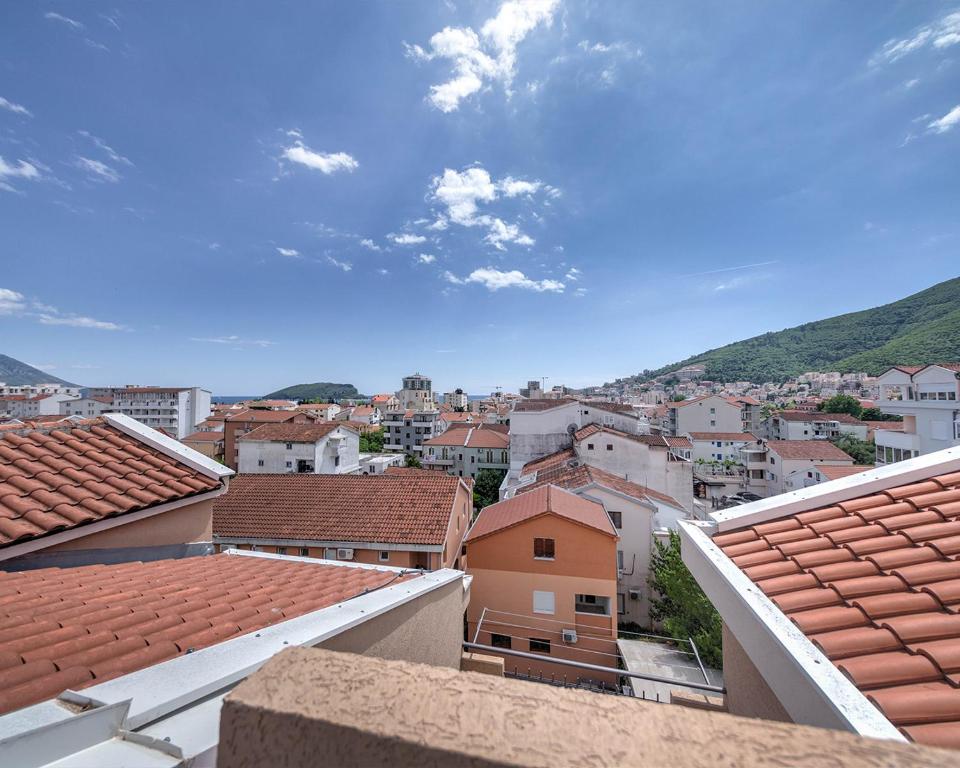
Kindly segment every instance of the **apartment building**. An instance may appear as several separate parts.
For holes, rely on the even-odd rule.
[[[224,433],[221,431],[214,431],[210,430],[206,431],[201,430],[188,435],[181,439],[181,442],[192,449],[208,457],[219,460],[223,458],[224,452]]]
[[[61,415],[61,404],[78,400],[79,396],[61,392],[30,395],[6,395],[3,400],[5,410],[9,418],[28,420],[43,416]]]
[[[81,393],[81,388],[75,385],[56,383],[27,384],[15,385],[0,382],[0,399],[7,396],[11,396],[34,397],[39,395],[62,394],[79,397]]]
[[[832,465],[816,464],[811,467],[807,467],[796,470],[786,476],[784,486],[789,491],[797,490],[846,477],[874,469],[876,465]]]
[[[338,418],[342,410],[340,405],[333,403],[310,403],[296,406],[295,410],[302,412],[324,421],[329,421]]]
[[[792,489],[787,486],[787,478],[799,470],[807,470],[817,465],[828,466],[853,466],[854,459],[828,441],[804,440],[792,441],[769,441],[762,445],[766,456],[766,494],[770,496],[783,493]]]
[[[694,462],[712,463],[716,462],[725,463],[730,462],[740,465],[742,461],[742,448],[758,443],[758,439],[753,433],[735,432],[730,433],[720,432],[691,432],[689,437],[693,447],[691,457]]]
[[[827,413],[819,411],[791,410],[783,410],[772,414],[764,423],[763,433],[769,440],[831,440],[844,435],[848,435],[866,441],[869,428],[867,424],[849,414],[841,413]]]
[[[93,420],[80,420],[75,417],[52,417],[75,420],[65,429],[62,424],[0,429],[0,570],[17,570],[105,562],[121,562],[205,554],[211,552],[212,501],[225,491],[231,470],[124,415],[109,414]]]
[[[59,402],[59,414],[64,415],[73,415],[85,418],[94,418],[103,414],[113,411],[113,401],[111,397],[103,396],[89,396],[63,400]]]
[[[430,411],[436,409],[432,389],[432,381],[427,377],[415,372],[415,374],[403,378],[402,389],[395,394],[399,403],[398,408],[426,411]]]
[[[480,644],[535,653],[542,661],[524,658],[521,665],[532,677],[577,674],[603,682],[614,682],[607,673],[581,672],[549,663],[555,658],[615,667],[617,627],[617,532],[602,504],[551,485],[544,486],[484,508],[472,525],[465,541],[465,570],[473,578],[471,599],[467,612],[467,637],[477,637]],[[515,660],[505,655],[505,666],[515,667]]]
[[[901,366],[891,368],[878,378],[879,397],[875,405],[884,412],[903,416],[903,423],[874,431],[877,464],[889,464],[913,457],[960,445],[960,363],[942,363],[919,367]]]
[[[955,678],[960,647],[957,586],[960,573],[956,536],[960,523],[960,448],[951,448],[797,490],[792,494],[713,513],[707,522],[680,522],[683,560],[723,619],[723,650],[727,708],[730,713],[848,731],[878,739],[960,748],[960,697]],[[943,752],[944,765],[955,760],[954,753]]]
[[[360,471],[359,454],[359,433],[344,423],[335,421],[310,424],[284,423],[264,424],[236,438],[239,452],[238,471],[243,474],[255,473],[266,474],[301,473],[330,474],[355,474]]]
[[[154,429],[161,429],[176,440],[195,431],[198,425],[210,416],[211,410],[211,393],[199,387],[174,387],[128,386],[123,388],[104,388],[91,391],[92,396],[108,396],[112,398],[112,411],[124,414]]]
[[[447,427],[438,410],[421,411],[408,409],[407,410],[389,411],[385,414],[381,423],[384,435],[384,450],[389,451],[401,451],[407,454],[419,457],[423,455],[425,442],[442,433]]]
[[[745,408],[742,403],[732,398],[718,395],[708,395],[682,401],[667,403],[666,416],[663,423],[664,430],[673,435],[682,435],[694,432],[737,432],[750,431],[753,417],[744,418]]]
[[[423,467],[427,469],[434,469],[458,476],[475,478],[478,472],[485,469],[508,471],[510,464],[510,439],[506,426],[481,424],[474,425],[456,425],[447,429],[443,434],[425,441],[422,459]]]
[[[453,391],[444,394],[443,399],[444,404],[455,410],[466,410],[469,406],[469,398],[462,388],[458,388]]]
[[[317,474],[241,475],[234,478],[229,491],[214,504],[213,539],[221,552],[231,548],[409,568],[436,569],[459,567],[460,549],[469,524],[472,507],[472,482],[439,473],[416,471],[396,474],[370,475],[321,475]]]
[[[225,416],[223,424],[224,438],[224,460],[231,469],[237,470],[239,466],[239,449],[238,438],[251,431],[266,424],[311,424],[317,422],[318,418],[310,414],[297,411],[277,411],[244,409]]]

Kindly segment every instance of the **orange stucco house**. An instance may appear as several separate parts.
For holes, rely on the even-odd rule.
[[[616,668],[617,664],[617,533],[602,505],[555,486],[548,485],[484,508],[467,534],[463,564],[473,580],[467,616],[469,639],[484,645],[542,655],[543,661],[504,655],[506,669],[524,675],[564,678],[572,682],[579,678],[614,683],[617,677],[550,663],[550,659],[563,659]]]

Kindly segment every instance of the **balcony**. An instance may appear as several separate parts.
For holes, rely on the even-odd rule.
[[[917,434],[899,431],[878,429],[874,434],[875,442],[878,449],[887,448],[915,451],[920,451],[920,439]]]

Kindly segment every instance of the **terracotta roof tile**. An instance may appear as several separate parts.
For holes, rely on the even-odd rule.
[[[718,534],[713,540],[769,597],[908,738],[937,746],[960,747],[960,473],[949,473],[768,522]]]
[[[350,429],[345,422],[339,421],[306,424],[286,423],[266,424],[256,428],[239,437],[238,441],[304,442],[309,443],[315,443],[340,427]]]
[[[766,443],[768,450],[777,453],[782,459],[795,460],[801,460],[806,459],[816,461],[836,460],[840,461],[847,460],[853,462],[853,458],[828,441],[822,440],[771,440]]]

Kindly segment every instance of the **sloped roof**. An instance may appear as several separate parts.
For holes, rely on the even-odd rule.
[[[600,485],[638,499],[651,498],[683,510],[682,506],[675,498],[595,467],[582,463],[573,468],[569,463],[538,470],[534,483],[518,488],[517,493],[527,493],[546,485],[553,485],[571,490],[575,490],[591,484]]]
[[[766,443],[769,450],[776,452],[782,459],[795,460],[806,459],[815,460],[854,460],[850,456],[827,440],[785,440],[779,441],[773,440]]]
[[[546,485],[534,490],[491,505],[482,510],[468,533],[465,542],[470,542],[541,515],[552,514],[565,518],[575,523],[589,527],[616,538],[617,534],[602,504],[584,498],[556,486]]]
[[[528,462],[521,469],[520,475],[523,476],[536,472],[542,469],[562,464],[572,459],[576,459],[577,455],[574,449],[571,448],[558,451]]]
[[[230,422],[253,422],[276,423],[289,421],[305,415],[296,411],[283,411],[244,409],[244,410],[226,415],[225,421]]]
[[[561,398],[557,399],[529,399],[517,401],[512,409],[516,412],[536,412],[576,403],[577,401],[570,398]]]
[[[256,428],[239,437],[237,441],[250,442],[260,441],[267,442],[290,442],[315,443],[324,438],[340,427],[351,428],[343,421],[332,421],[306,424],[286,423],[266,424]]]
[[[870,470],[876,467],[871,465],[838,466],[817,464],[814,468],[830,480],[838,479]]]
[[[99,683],[349,599],[398,579],[394,571],[225,554],[214,556],[0,573],[0,715],[57,695],[67,688],[76,689]]]
[[[126,434],[99,418],[41,429],[0,430],[0,547],[181,499],[219,488],[221,482]]]
[[[798,410],[783,410],[773,414],[774,417],[793,422],[836,421],[840,423],[856,425],[862,425],[864,422],[846,413],[831,413],[814,410],[810,411]]]
[[[219,442],[224,440],[224,433],[220,431],[197,431],[182,438],[181,442]]]
[[[470,426],[456,424],[449,427],[444,433],[423,442],[427,446],[448,446],[478,448],[504,449],[509,448],[510,442],[509,435],[500,430],[488,429],[481,424]]]
[[[660,447],[664,448],[669,447],[669,443],[665,437],[661,435],[643,434],[632,434],[610,427],[593,423],[585,426],[575,432],[573,437],[575,442],[580,442],[585,439],[599,433],[605,433],[628,439],[654,447]]]
[[[715,535],[713,541],[897,728],[912,740],[930,745],[960,748],[960,471],[853,498],[832,505]]]
[[[425,470],[409,473],[375,475],[251,474],[233,477],[228,492],[215,499],[212,531],[218,538],[260,538],[321,541],[439,545],[444,542],[461,479],[443,473]]]

